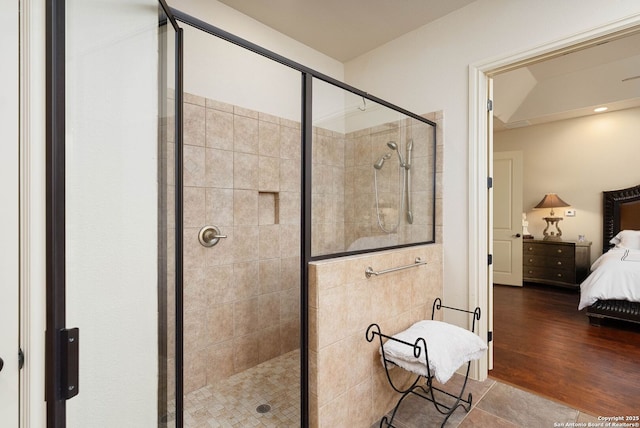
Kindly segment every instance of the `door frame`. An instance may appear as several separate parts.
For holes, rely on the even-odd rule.
[[[591,46],[640,31],[640,13],[632,16],[539,46],[513,54],[497,58],[483,60],[469,65],[469,199],[468,203],[469,219],[468,229],[469,255],[469,307],[479,306],[484,313],[494,310],[489,300],[489,288],[492,268],[487,262],[493,237],[490,228],[490,198],[487,184],[493,162],[492,148],[488,139],[489,126],[487,118],[487,97],[489,80],[492,76],[509,71],[537,62]],[[488,377],[489,359],[486,355],[481,359],[472,363],[472,375],[475,379],[484,380]],[[481,337],[488,337],[489,331],[487,319],[493,315],[491,311],[489,316],[483,318],[479,325],[479,333]]]
[[[18,224],[15,229],[17,238],[15,253],[18,262],[16,286],[19,293],[19,325],[17,346],[24,352],[24,364],[19,373],[18,409],[19,427],[45,426],[45,403],[42,397],[45,382],[44,369],[44,345],[42,334],[45,329],[45,255],[43,250],[45,246],[45,187],[44,133],[45,117],[42,107],[45,102],[44,86],[45,82],[44,58],[45,54],[45,29],[41,24],[45,19],[45,3],[31,0],[20,0],[16,5],[16,36],[19,41],[15,59],[16,70],[17,98],[15,109],[17,132],[16,142],[18,151],[16,159],[17,181],[15,188],[17,192],[16,205],[18,212]]]
[[[20,94],[20,160],[19,186],[20,220],[20,278],[20,346],[24,353],[24,365],[20,373],[20,427],[46,426],[46,404],[43,398],[45,379],[44,367],[45,361],[45,345],[43,339],[45,328],[45,224],[46,220],[45,205],[46,194],[45,189],[45,112],[42,107],[45,103],[45,25],[45,3],[31,0],[20,0],[20,50],[19,54],[20,76],[19,90]]]
[[[9,207],[0,211],[0,232],[2,239],[0,246],[0,272],[2,272],[3,292],[2,296],[3,306],[0,310],[1,339],[0,344],[0,357],[4,361],[0,377],[1,396],[0,411],[13,424],[18,424],[20,419],[20,393],[21,389],[18,358],[20,321],[19,315],[20,259],[20,247],[19,240],[20,232],[19,179],[20,175],[19,150],[19,56],[19,26],[18,3],[9,1],[2,1],[2,57],[8,60],[8,66],[1,69],[2,80],[6,83],[0,91],[3,102],[0,106],[4,135],[7,140],[0,145],[0,175],[2,179],[0,183],[2,198]]]

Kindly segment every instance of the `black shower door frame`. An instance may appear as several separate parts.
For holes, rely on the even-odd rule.
[[[311,252],[312,148],[312,121],[313,79],[320,80],[435,127],[435,123],[404,109],[223,30],[178,10],[168,7],[165,0],[157,0],[175,31],[175,193],[175,318],[176,428],[183,428],[184,357],[183,314],[183,189],[183,31],[178,22],[200,30],[300,72],[301,78],[301,155],[300,278],[300,316],[301,427],[309,427],[308,300],[308,266],[311,261],[336,256],[328,255],[313,257]],[[68,335],[74,333],[65,325],[65,250],[66,246],[65,225],[65,1],[61,0],[47,0],[46,31],[46,145],[47,149],[46,168],[47,201],[46,206],[46,292],[45,395],[47,403],[47,428],[66,428],[66,400],[72,397],[63,390],[77,372],[77,357],[69,356]],[[412,246],[416,243],[393,247]]]
[[[46,203],[45,208],[46,216],[45,243],[46,261],[45,276],[46,280],[45,341],[45,375],[44,396],[46,403],[46,428],[65,428],[67,424],[66,401],[79,394],[79,339],[78,328],[66,328],[66,126],[66,13],[65,0],[46,0],[45,23],[46,44],[45,49],[45,62],[46,84],[45,91]],[[182,281],[183,259],[182,226],[183,222],[182,203],[182,186],[177,186],[175,208],[176,226],[176,308],[180,309],[176,314],[176,327],[180,326],[176,338],[176,371],[177,417],[176,427],[182,427],[182,388],[183,345],[182,324]],[[157,1],[176,32],[175,75],[175,96],[176,182],[182,184],[182,104],[183,92],[182,61],[182,32],[165,0]]]

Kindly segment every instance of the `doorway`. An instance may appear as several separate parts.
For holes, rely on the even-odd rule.
[[[484,269],[483,265],[489,244],[492,240],[491,233],[486,236],[481,232],[488,225],[488,230],[492,230],[493,220],[490,216],[490,196],[491,190],[486,188],[486,179],[493,164],[493,148],[487,136],[490,132],[486,112],[489,77],[533,63],[598,44],[606,40],[610,40],[637,32],[639,20],[636,18],[616,23],[614,27],[610,26],[583,33],[579,36],[549,44],[536,49],[497,60],[475,64],[470,67],[470,84],[472,88],[470,103],[470,169],[478,173],[471,176],[470,191],[470,253],[470,299],[478,301],[483,310],[493,311],[493,303],[489,298],[488,290],[491,285],[490,269]],[[485,378],[490,368],[487,359],[479,363],[480,377]]]

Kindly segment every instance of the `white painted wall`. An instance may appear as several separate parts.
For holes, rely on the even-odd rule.
[[[565,208],[555,209],[556,214],[565,218],[559,223],[565,240],[576,240],[579,234],[586,235],[587,240],[592,241],[591,256],[592,263],[602,252],[602,191],[622,189],[640,184],[640,172],[637,167],[640,156],[638,149],[638,136],[640,132],[640,108],[636,108],[505,131],[494,134],[494,152],[520,150],[523,154],[524,165],[523,210],[527,212],[530,232],[537,238],[541,238],[546,223],[541,219],[549,214],[549,209],[539,210],[532,209],[546,193],[555,192],[577,212],[575,217],[564,217]]]
[[[186,92],[289,119],[300,121],[300,103],[290,101],[301,99],[301,73],[213,36],[180,23],[184,30],[184,86]],[[343,64],[290,38],[231,8],[214,0],[169,0],[170,6],[287,58],[339,80],[343,80]],[[315,100],[314,106],[328,112],[335,108],[334,94],[327,94],[326,100]],[[339,94],[341,104],[343,94]]]
[[[157,311],[157,191],[158,17],[156,0],[122,0],[105,2],[100,0],[76,0],[67,2],[67,164],[67,326],[80,328],[80,394],[67,402],[68,427],[106,426],[149,427],[157,425],[157,380],[158,376]]]
[[[634,0],[609,1],[605,8],[599,0],[530,1],[493,0],[478,0],[472,4],[350,61],[345,66],[346,82],[416,113],[442,110],[444,114],[444,175],[443,179],[444,199],[443,215],[444,265],[444,297],[450,304],[466,306],[468,299],[468,233],[469,215],[467,202],[469,198],[468,155],[469,65],[522,52],[640,13],[640,4]]]
[[[185,92],[202,96],[235,105],[299,121],[301,112],[298,103],[291,103],[291,100],[300,100],[301,90],[301,73],[180,22],[184,30],[184,80]],[[344,64],[321,53],[215,0],[169,0],[170,6],[282,56],[340,81],[344,81]],[[314,125],[344,133],[400,119],[405,116],[369,101],[366,113],[357,109],[363,105],[360,97],[322,81],[314,80],[313,113]]]

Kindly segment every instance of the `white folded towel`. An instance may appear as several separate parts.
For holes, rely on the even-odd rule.
[[[431,372],[440,383],[445,384],[461,365],[471,360],[479,359],[487,349],[487,345],[475,334],[467,330],[454,325],[439,321],[425,320],[416,323],[406,330],[393,336],[395,338],[413,344],[420,336],[426,341]],[[387,340],[384,344],[384,352],[387,359],[392,361],[399,366],[414,373],[427,376],[426,360],[422,342],[420,343],[421,353],[419,358],[414,357],[414,347],[392,340]],[[379,352],[382,354],[382,347]]]

